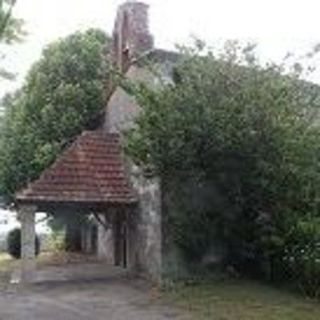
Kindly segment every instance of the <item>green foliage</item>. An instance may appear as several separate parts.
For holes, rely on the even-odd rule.
[[[61,231],[64,235],[63,248],[66,251],[73,252],[77,252],[81,251],[82,247],[82,243],[81,238],[82,234],[82,230],[90,225],[90,221],[87,215],[83,212],[74,212],[68,213],[64,212],[60,214],[56,213],[48,222],[48,224],[53,231],[53,234],[61,234]]]
[[[271,262],[270,275],[272,280],[285,281],[296,287],[304,293],[305,295],[320,298],[320,218],[303,217],[305,218],[299,218],[292,222],[289,229],[277,238],[282,240],[272,242],[273,250],[270,261]]]
[[[49,251],[56,252],[61,252],[65,251],[65,232],[63,231],[52,230],[52,231],[49,238]]]
[[[21,230],[20,228],[16,228],[12,230],[8,233],[7,240],[7,250],[10,255],[14,258],[16,259],[20,259],[21,257]],[[36,236],[35,243],[35,254],[38,255],[40,251],[40,241],[38,237],[39,236]]]
[[[3,46],[3,44],[10,45],[14,43],[22,40],[26,33],[23,29],[23,19],[18,19],[13,16],[13,9],[16,4],[16,0],[0,0],[0,42]],[[0,77],[4,78],[11,81],[14,77],[14,75],[5,69],[0,67]],[[2,52],[1,58],[2,60],[4,56]]]
[[[182,49],[181,61],[173,71],[173,83],[164,83],[155,89],[145,85],[124,83],[143,108],[132,129],[127,133],[126,150],[136,163],[160,176],[167,196],[167,218],[171,235],[190,261],[198,261],[218,243],[226,250],[225,264],[236,266],[238,270],[260,273],[264,261],[274,255],[278,248],[285,249],[286,235],[298,218],[319,217],[319,192],[320,188],[319,161],[320,129],[317,122],[320,103],[320,87],[301,80],[301,69],[294,64],[291,72],[285,65],[259,65],[252,46],[243,47],[229,42],[223,52],[218,55],[200,45],[194,49]]]
[[[5,114],[1,128],[0,151],[0,184],[2,193],[11,198],[16,190],[24,186],[30,181],[38,177],[43,170],[51,164],[59,153],[84,129],[92,125],[98,114],[102,112],[106,102],[108,73],[108,62],[106,58],[109,47],[109,39],[102,31],[93,29],[82,33],[78,32],[51,44],[43,52],[41,59],[33,65],[27,76],[24,86],[14,96],[5,98]]]
[[[16,0],[0,0],[0,42],[4,42],[8,44],[21,40],[21,37],[25,34],[22,28],[23,24],[23,21],[14,17],[12,13],[13,9],[16,4]]]

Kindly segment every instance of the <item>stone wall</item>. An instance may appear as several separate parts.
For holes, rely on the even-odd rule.
[[[156,281],[160,280],[162,272],[162,228],[160,183],[158,178],[145,176],[141,169],[131,163],[128,158],[128,177],[137,193],[139,202],[137,208],[130,214],[128,236],[129,245],[128,264],[131,268],[136,268]],[[148,21],[148,6],[140,2],[134,1],[128,1],[119,7],[115,24],[113,36],[113,55],[115,64],[119,69],[126,72],[126,77],[134,82],[142,82],[152,87],[158,86],[161,82],[143,63],[142,55],[148,56],[153,48],[153,38],[149,32]],[[134,126],[134,120],[141,110],[136,101],[121,88],[117,87],[110,98],[106,110],[106,116],[104,124],[104,130],[109,133],[121,133]],[[160,73],[164,75],[164,81],[170,81],[172,64],[161,61],[158,65]],[[107,240],[100,237],[99,242]],[[134,59],[135,63],[130,65]]]
[[[139,200],[138,207],[132,215],[132,222],[129,231],[129,237],[131,252],[129,252],[129,265],[132,267],[141,271],[156,281],[159,281],[162,274],[162,233],[161,210],[161,196],[159,179],[155,178],[145,177],[140,169],[133,165],[128,159],[128,177],[131,181],[134,188],[137,192]],[[104,128],[106,132],[120,133],[130,128],[134,125],[134,120],[140,112],[141,108],[134,99],[125,92],[122,88],[118,87],[111,97],[108,103]],[[154,87],[160,84],[157,78],[147,69],[137,64],[131,66],[126,75],[131,81],[139,81]],[[159,65],[159,69],[163,74],[165,79],[169,79],[168,75],[171,69],[166,65]]]
[[[121,87],[117,87],[115,90],[108,103],[106,113],[105,123],[104,127],[107,132],[118,133],[126,130],[132,126],[134,120],[138,114],[140,110],[139,106],[136,102],[133,97],[129,96]],[[131,66],[126,75],[129,80],[133,81],[137,81],[147,83],[151,85],[155,84],[155,79],[150,72],[145,69],[135,65]]]
[[[153,280],[157,282],[161,281],[162,269],[162,228],[161,205],[161,197],[160,182],[158,178],[144,176],[140,168],[134,165],[131,165],[131,179],[133,186],[138,193],[139,203],[136,214],[136,226],[134,240],[136,243],[136,256],[135,260],[137,268]]]
[[[142,173],[140,169],[132,164],[128,160],[128,176],[134,188],[137,192],[139,201],[138,208],[132,213],[128,237],[130,242],[129,260],[128,263],[132,268],[136,269],[152,278],[153,280],[158,281],[161,273],[161,204],[160,193],[160,185],[157,178],[146,178]],[[133,98],[128,95],[122,88],[118,87],[110,99],[107,108],[105,124],[105,132],[120,133],[130,128],[133,124],[134,120],[140,111],[140,107]],[[127,72],[127,76],[130,80],[143,82],[153,86],[156,84],[154,76],[146,69],[133,64]]]

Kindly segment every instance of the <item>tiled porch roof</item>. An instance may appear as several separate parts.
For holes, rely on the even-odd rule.
[[[16,195],[17,202],[40,203],[46,202],[55,203],[61,203],[66,202],[70,203],[119,204],[128,204],[136,202],[136,198],[134,192],[130,186],[125,172],[120,143],[119,135],[115,134],[106,134],[99,130],[95,131],[85,131],[40,177],[39,179],[29,184],[27,188],[23,190]]]

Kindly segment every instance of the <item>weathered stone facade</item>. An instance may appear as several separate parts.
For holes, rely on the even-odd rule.
[[[138,207],[131,211],[130,215],[130,219],[127,219],[128,227],[127,233],[128,249],[128,266],[146,275],[155,281],[159,281],[161,276],[162,262],[161,201],[161,192],[159,179],[144,176],[141,170],[130,162],[128,158],[128,176],[138,196],[139,202]],[[137,63],[126,64],[130,61],[137,61],[140,55],[145,53],[153,48],[153,39],[149,32],[148,25],[147,5],[137,2],[127,2],[119,7],[113,37],[115,62],[119,69],[126,72],[126,77],[132,81],[140,81],[152,86],[156,85],[156,78],[145,68]],[[111,133],[120,133],[126,130],[132,126],[134,119],[138,115],[140,108],[136,101],[131,97],[121,88],[117,87],[110,98],[106,110],[106,115],[104,127],[105,131]],[[112,244],[107,245],[105,240],[103,246],[105,251],[113,252]],[[100,229],[100,238],[107,237],[107,231]]]
[[[131,216],[130,234],[128,237],[129,247],[131,247],[131,254],[129,254],[129,261],[133,268],[147,275],[155,281],[159,281],[161,273],[161,264],[162,253],[161,245],[162,241],[161,236],[161,199],[160,184],[158,178],[148,178],[144,176],[140,169],[132,164],[128,161],[128,174],[133,186],[137,193],[139,201],[138,208],[136,208]],[[122,88],[118,87],[114,92],[109,101],[106,114],[105,129],[108,132],[115,132],[120,133],[128,129],[132,125],[135,118],[139,112],[140,108],[133,98],[128,95]],[[142,81],[154,86],[154,77],[145,69],[133,64],[129,69],[126,75],[131,81]]]
[[[137,247],[137,251],[136,264],[140,270],[156,281],[160,281],[162,272],[162,238],[161,195],[160,182],[158,178],[154,177],[148,177],[144,176],[140,169],[132,164],[131,169],[131,179],[133,186],[138,193],[139,203],[137,214],[134,218],[136,221],[136,226],[135,239]]]
[[[140,110],[139,106],[136,102],[133,97],[129,96],[121,87],[117,87],[112,95],[109,100],[107,107],[105,119],[104,128],[107,132],[116,133],[122,132],[130,128],[134,120],[138,114]],[[127,78],[134,82],[137,81],[146,83],[150,85],[155,83],[155,79],[149,71],[137,65],[131,65],[126,74]]]

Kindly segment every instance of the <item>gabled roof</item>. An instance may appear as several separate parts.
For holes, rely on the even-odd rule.
[[[127,179],[121,151],[120,138],[118,134],[107,134],[100,130],[83,132],[69,148],[41,175],[39,179],[33,182],[25,189],[20,192],[16,195],[16,200],[19,202],[35,203],[77,203],[81,204],[85,203],[96,204],[128,204],[136,202],[136,198],[134,192]]]

